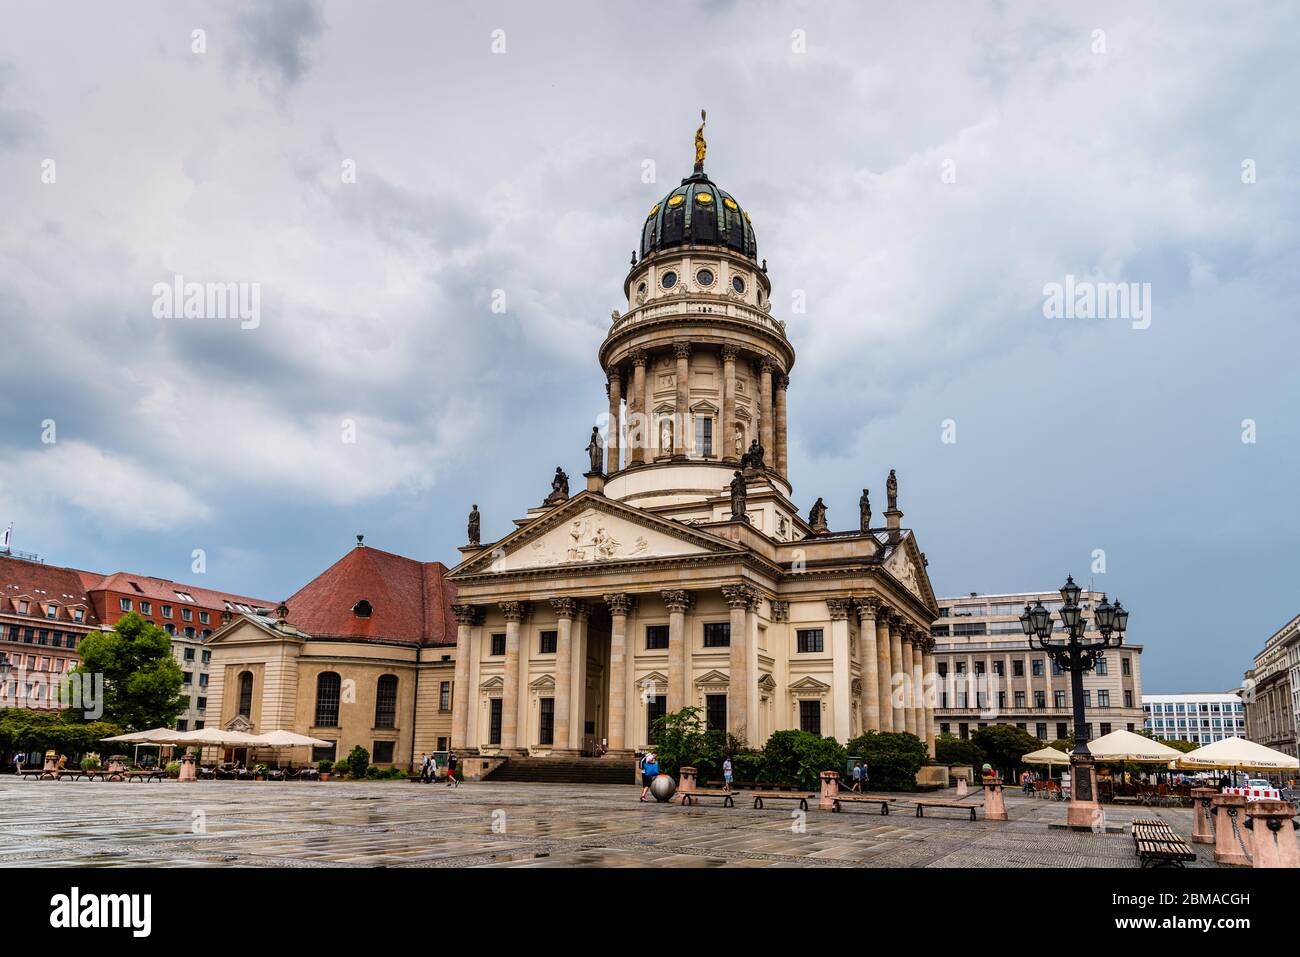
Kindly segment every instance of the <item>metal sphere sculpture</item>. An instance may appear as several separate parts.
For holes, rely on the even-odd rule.
[[[661,773],[654,778],[650,787],[651,793],[658,802],[665,803],[671,800],[677,789],[676,781],[670,775]]]

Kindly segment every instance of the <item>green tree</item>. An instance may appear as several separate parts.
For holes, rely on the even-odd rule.
[[[897,791],[913,791],[917,789],[916,774],[927,761],[927,754],[924,742],[918,736],[905,732],[892,732],[870,731],[848,742],[846,754],[864,757],[867,761],[870,786],[874,789]]]
[[[960,738],[949,733],[943,733],[936,738],[936,761],[941,764],[954,765],[968,765],[978,770],[987,759],[984,750],[972,740]]]
[[[1024,730],[1012,725],[997,724],[975,730],[971,740],[985,752],[985,761],[1002,774],[1005,780],[1012,781],[1023,766],[1021,759],[1024,755],[1040,749],[1042,745],[1041,741]]]
[[[118,735],[122,730],[117,725],[107,722],[69,723],[58,713],[34,711],[27,709],[2,709],[0,713],[0,752],[54,750],[72,756],[97,749],[103,738]]]
[[[173,658],[170,639],[166,632],[132,612],[120,619],[109,631],[89,633],[80,644],[81,663],[74,671],[81,675],[103,675],[104,720],[139,730],[171,725],[186,706],[186,700],[180,693],[184,675]]]
[[[833,738],[819,736],[799,729],[774,732],[764,746],[761,766],[764,780],[775,783],[792,784],[811,789],[819,788],[821,771],[832,770],[844,773],[848,752]]]
[[[351,751],[346,760],[347,769],[350,776],[356,779],[361,779],[366,777],[370,762],[370,753],[363,747],[357,744]]]
[[[687,707],[675,712],[667,713],[656,719],[651,728],[655,751],[658,756],[661,772],[676,776],[681,766],[693,766],[701,747],[701,739],[704,733],[704,725],[699,707]]]

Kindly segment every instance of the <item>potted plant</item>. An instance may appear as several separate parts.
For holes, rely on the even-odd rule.
[[[89,753],[82,758],[80,764],[82,770],[88,772],[100,770],[100,758],[98,754],[93,753]]]
[[[254,766],[254,779],[260,781],[266,780],[268,768],[265,763],[259,763]]]
[[[174,779],[179,777],[181,765],[179,761],[169,761],[165,767],[165,771],[168,777]]]
[[[329,759],[323,759],[317,763],[321,781],[329,781],[334,767],[334,762]]]

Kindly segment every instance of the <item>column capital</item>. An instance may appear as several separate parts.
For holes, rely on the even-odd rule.
[[[781,622],[788,621],[789,613],[789,601],[785,600],[772,599],[769,602],[772,620]]]
[[[722,593],[729,607],[733,609],[751,609],[756,606],[760,598],[759,593],[750,585],[742,583],[721,586]]]
[[[634,367],[645,367],[648,361],[648,357],[645,351],[641,349],[633,349],[628,354],[628,359]]]
[[[875,619],[879,618],[882,612],[887,610],[887,607],[881,599],[875,596],[869,596],[861,598],[854,599],[858,614],[860,619],[870,618]]]
[[[620,591],[619,593],[608,593],[603,595],[603,599],[609,607],[611,614],[615,616],[626,616],[635,607],[636,597]]]
[[[725,362],[730,361],[734,362],[739,357],[739,350],[736,346],[728,344],[721,347],[721,359]]]
[[[606,384],[612,384],[617,382],[621,385],[622,373],[617,365],[611,365],[605,370],[608,383]]]
[[[693,597],[690,592],[683,590],[665,590],[661,592],[661,597],[670,613],[687,612],[693,603]]]
[[[787,390],[789,383],[789,375],[783,372],[779,372],[774,377],[774,387],[782,391]]]
[[[675,341],[673,344],[673,352],[676,359],[690,358],[691,350],[691,344],[687,341]]]
[[[760,372],[771,374],[779,371],[779,367],[774,359],[768,356],[764,356],[759,360],[758,364]]]
[[[882,617],[887,623],[892,631],[898,631],[901,637],[901,626],[905,620],[901,614],[893,608],[889,608],[887,611],[882,612]]]
[[[462,625],[475,625],[480,623],[482,619],[484,609],[480,606],[468,604],[453,604],[451,607],[458,623]]]
[[[565,597],[554,597],[549,600],[559,619],[566,619],[571,620],[574,618],[579,602],[573,598]]]
[[[503,601],[498,604],[507,622],[520,622],[527,618],[531,609],[530,603],[521,601]]]
[[[829,598],[825,600],[830,616],[832,620],[847,620],[852,604],[852,599],[848,598]]]

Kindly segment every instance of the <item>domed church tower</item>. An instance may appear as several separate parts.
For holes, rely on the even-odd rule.
[[[884,483],[883,523],[875,523],[867,489],[841,530],[832,529],[820,497],[802,518],[791,499],[787,453],[787,384],[796,357],[782,323],[771,315],[770,286],[750,217],[740,202],[707,176],[701,123],[693,173],[646,212],[624,288],[627,310],[616,311],[598,354],[609,387],[606,441],[593,428],[584,459],[586,488],[571,494],[564,459],[544,484],[553,462],[539,463],[539,502],[510,523],[471,508],[462,562],[446,576],[458,592],[451,746],[482,759],[466,762],[467,770],[487,774],[501,763],[561,756],[623,761],[652,741],[656,719],[687,707],[697,708],[706,723],[758,748],[777,730],[797,728],[845,741],[870,729],[910,731],[932,748],[935,736],[931,623],[939,613],[922,554],[902,519],[894,473]],[[495,525],[505,533],[495,541],[480,537],[480,529]]]
[[[789,506],[786,394],[795,354],[781,321],[771,317],[770,282],[757,257],[757,242],[750,214],[705,172],[703,123],[697,133],[694,173],[650,208],[641,227],[639,249],[623,285],[628,309],[615,315],[598,357],[608,379],[609,419],[621,425],[608,431],[606,495],[631,504],[666,511],[684,520],[717,518],[721,506],[710,507],[710,500],[725,493],[743,459],[752,494],[770,492],[765,502],[756,502],[751,521],[776,537],[788,540],[794,533],[793,506]]]

